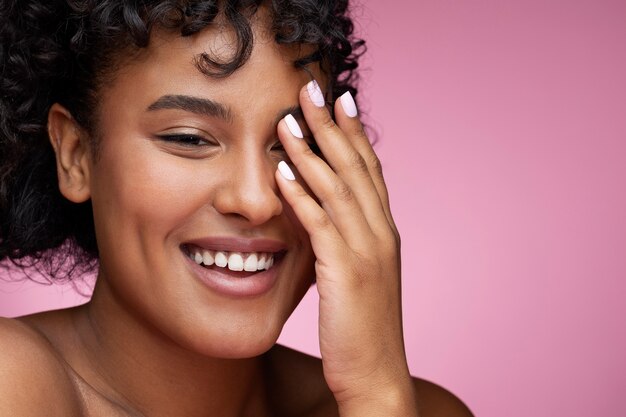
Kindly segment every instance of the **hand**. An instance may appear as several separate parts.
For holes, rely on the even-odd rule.
[[[325,106],[317,83],[311,82],[300,92],[300,102],[306,122],[327,162],[312,152],[306,141],[302,140],[296,120],[288,116],[278,124],[279,137],[298,175],[310,190],[312,196],[299,181],[293,181],[292,172],[284,162],[280,164],[276,176],[281,192],[308,233],[317,259],[315,264],[317,285],[320,297],[319,324],[320,347],[325,378],[339,405],[389,395],[398,401],[398,393],[403,393],[415,405],[404,349],[402,332],[400,282],[400,239],[389,209],[388,195],[379,162],[359,121],[353,98],[347,93],[336,101],[334,109],[336,124]]]

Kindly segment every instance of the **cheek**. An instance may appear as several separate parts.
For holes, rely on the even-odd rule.
[[[150,223],[150,228],[170,227],[182,222],[206,202],[208,187],[198,176],[193,162],[162,152],[148,142],[146,146],[128,146],[128,152],[111,152],[103,154],[94,174],[92,197],[95,211],[97,206],[107,213],[104,217],[115,222],[118,227],[128,227],[129,231],[139,224]]]

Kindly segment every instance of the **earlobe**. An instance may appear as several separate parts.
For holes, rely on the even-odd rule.
[[[85,202],[90,198],[89,175],[89,153],[88,144],[84,137],[82,128],[76,122],[69,111],[56,102],[50,109],[48,115],[48,132],[50,141],[55,153],[59,187],[60,191],[68,200],[78,203]]]

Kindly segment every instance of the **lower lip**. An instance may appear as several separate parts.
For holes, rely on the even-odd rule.
[[[211,269],[206,268],[198,264],[183,252],[183,255],[193,272],[203,284],[219,294],[234,297],[250,297],[259,296],[270,291],[275,284],[281,262],[281,259],[275,259],[275,263],[270,269],[248,274],[240,272],[231,271],[227,268]]]

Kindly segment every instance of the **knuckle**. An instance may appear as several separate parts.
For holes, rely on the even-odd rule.
[[[395,225],[396,224],[391,223],[390,225],[389,232],[389,237],[388,241],[393,243],[393,247],[394,249],[398,249],[400,248],[401,238],[399,233]]]
[[[334,192],[337,198],[341,201],[347,202],[352,200],[354,197],[353,192],[350,186],[343,182],[337,182],[336,186],[335,184]]]
[[[398,231],[394,225],[394,236],[396,244],[396,247],[398,251],[401,249],[401,237]]]
[[[324,130],[328,130],[331,131],[335,129],[336,125],[335,121],[331,118],[329,114],[325,116],[321,122],[321,126]]]
[[[368,167],[366,162],[364,158],[357,152],[354,152],[350,155],[349,160],[349,166],[350,168],[359,172],[368,172]]]
[[[320,214],[315,218],[314,223],[319,229],[324,229],[328,228],[331,224],[331,219],[325,212]]]
[[[378,242],[376,245],[380,252],[385,254],[386,257],[395,257],[400,251],[400,237],[396,229],[392,226],[391,226],[377,233],[378,238]]]
[[[368,143],[369,143],[369,138],[363,126],[361,125],[359,125],[355,132],[355,136],[356,136],[358,140],[364,141]]]
[[[389,248],[391,253],[395,254],[400,252],[400,239],[399,235],[394,233],[391,241],[390,242]]]
[[[375,153],[372,153],[369,159],[369,165],[371,170],[377,175],[381,177],[383,176],[383,172],[382,165],[381,161]]]

